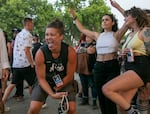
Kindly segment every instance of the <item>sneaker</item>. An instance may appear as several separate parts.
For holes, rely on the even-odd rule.
[[[47,105],[45,102],[42,106],[42,109],[44,109],[48,106]]]
[[[9,112],[10,111],[10,107],[9,107],[5,105],[4,108],[4,112]]]
[[[141,114],[139,111],[135,110],[132,114]]]

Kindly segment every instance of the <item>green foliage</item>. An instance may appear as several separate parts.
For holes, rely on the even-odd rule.
[[[39,34],[43,37],[45,29],[45,25],[55,16],[52,15],[55,15],[52,4],[48,4],[46,0],[13,0],[7,0],[6,4],[3,4],[0,8],[1,15],[0,16],[0,27],[6,31],[7,31],[10,37],[11,37],[11,30],[15,27],[17,27],[22,28],[23,26],[22,21],[24,17],[29,17],[33,18],[33,19],[35,23],[35,27],[33,31],[34,33],[38,33]]]
[[[35,23],[35,27],[34,28],[33,33],[39,34],[41,41],[44,37],[44,33],[46,25],[54,19],[56,18],[60,18],[64,23],[66,32],[65,33],[65,42],[70,43],[68,44],[74,45],[74,42],[79,39],[80,34],[73,22],[72,18],[70,16],[69,12],[69,8],[74,8],[77,12],[78,17],[79,19],[83,24],[85,26],[89,29],[96,31],[100,31],[101,25],[101,17],[106,13],[110,12],[110,8],[106,6],[104,1],[102,0],[56,0],[55,4],[48,3],[47,0],[0,0],[0,26],[3,30],[7,31],[10,38],[12,37],[12,33],[11,30],[15,27],[17,27],[22,28],[23,26],[22,21],[24,17],[32,17]]]
[[[109,13],[110,13],[110,8],[106,6],[104,1],[102,0],[74,0],[74,4],[75,2],[76,6],[72,6],[73,2],[72,0],[69,0],[72,2],[66,2],[66,0],[62,0],[61,4],[63,2],[66,9],[66,12],[67,14],[70,7],[75,9],[77,13],[78,18],[85,27],[91,30],[99,32],[101,28],[101,19],[104,14]],[[70,32],[66,35],[69,37],[73,37],[74,40],[78,41],[80,36],[80,32],[78,31],[76,27],[72,22],[73,21],[69,21],[70,19],[68,21],[67,23],[70,25],[68,25],[69,31],[66,32]],[[72,36],[68,36],[68,34],[70,35]]]

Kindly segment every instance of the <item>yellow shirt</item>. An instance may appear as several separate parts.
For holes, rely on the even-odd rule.
[[[140,38],[139,40],[138,33],[138,32],[132,37],[134,38],[128,37],[122,48],[123,49],[128,48],[132,48],[133,52],[138,53],[142,55],[147,55],[146,52],[145,45],[144,44],[144,40],[143,42]]]

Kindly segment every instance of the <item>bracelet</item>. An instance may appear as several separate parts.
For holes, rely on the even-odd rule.
[[[73,18],[74,22],[77,18],[77,16],[73,17]]]

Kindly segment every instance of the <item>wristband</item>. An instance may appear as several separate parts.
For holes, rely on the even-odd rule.
[[[77,18],[77,16],[73,17],[73,18],[74,22]]]

